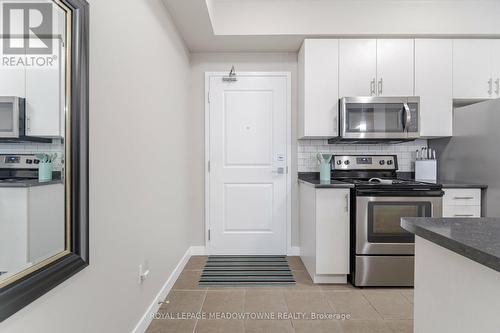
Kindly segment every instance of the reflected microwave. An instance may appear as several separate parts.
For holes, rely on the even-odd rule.
[[[26,106],[25,99],[21,97],[9,96],[0,96],[0,141],[19,142],[28,141],[47,142],[51,142],[51,140],[46,138],[34,137],[27,136],[25,130],[25,120]]]
[[[420,137],[420,117],[419,113],[420,105],[420,97],[345,97],[340,99],[339,108],[339,131],[340,137],[334,140],[368,143],[371,142],[400,142],[413,140]]]
[[[25,102],[24,98],[18,97],[4,96],[0,96],[0,139],[14,139],[19,138],[25,135]]]

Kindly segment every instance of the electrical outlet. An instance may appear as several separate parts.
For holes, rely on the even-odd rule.
[[[149,264],[147,260],[146,260],[141,264],[139,266],[139,272],[138,283],[141,284],[142,284],[149,274],[150,273]]]

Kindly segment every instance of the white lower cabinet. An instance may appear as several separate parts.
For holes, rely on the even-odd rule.
[[[300,236],[301,258],[314,283],[346,283],[349,272],[349,212],[350,190],[341,188],[318,188],[305,184],[300,184]]]
[[[471,217],[481,217],[481,189],[447,189],[443,189],[445,193],[443,197],[443,217],[460,217],[464,218]]]
[[[64,199],[64,186],[63,183],[21,188],[6,187],[0,188],[0,272],[15,272],[47,258],[64,250],[65,246]]]

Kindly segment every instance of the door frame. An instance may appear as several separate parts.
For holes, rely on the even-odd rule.
[[[287,154],[286,191],[286,244],[284,244],[284,249],[286,254],[294,254],[291,243],[291,196],[292,192],[291,171],[292,137],[291,128],[291,72],[285,72],[279,71],[277,72],[238,72],[236,77],[282,77],[286,79],[286,150]],[[228,72],[205,72],[205,108],[204,112],[205,132],[204,138],[205,142],[204,171],[205,188],[204,191],[204,200],[205,252],[207,254],[211,254],[211,248],[209,240],[210,220],[210,183],[209,166],[208,166],[210,154],[210,108],[209,97],[210,79],[213,77],[224,77],[228,75]]]

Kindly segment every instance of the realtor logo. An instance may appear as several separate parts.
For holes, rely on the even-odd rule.
[[[3,53],[7,55],[42,54],[52,54],[52,39],[53,15],[51,3],[15,3],[9,2],[3,4],[2,24],[4,38]]]

